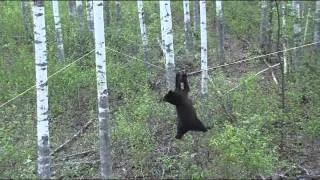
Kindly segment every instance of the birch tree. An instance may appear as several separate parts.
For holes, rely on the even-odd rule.
[[[193,9],[194,15],[193,13],[194,23],[194,32],[195,34],[198,30],[200,23],[199,8],[199,0],[194,0],[193,3],[194,3],[193,5]]]
[[[263,54],[265,54],[271,52],[272,44],[271,40],[272,34],[272,6],[271,1],[267,1],[263,0],[265,1],[261,1],[261,12],[260,31],[259,39],[260,43],[260,48]],[[267,59],[269,63],[270,61],[270,59],[268,55]]]
[[[223,15],[223,2],[219,0],[216,0],[216,11],[217,27],[216,25],[218,38],[217,54],[218,60],[221,63],[219,64],[223,64],[225,63],[224,52],[224,32]]]
[[[93,0],[88,0],[87,3],[87,18],[89,31],[93,32],[94,28],[93,19]]]
[[[175,64],[174,57],[173,36],[172,21],[170,0],[161,0],[159,1],[160,7],[161,28],[162,37],[162,41],[164,44],[165,51],[166,67],[166,77],[167,85],[168,89],[173,90],[174,90],[174,74]]]
[[[110,22],[110,18],[111,18],[110,14],[109,1],[103,1],[104,5],[104,21],[107,26],[109,26]]]
[[[48,92],[47,69],[47,57],[46,38],[44,8],[44,0],[36,0],[33,4],[34,33],[35,51],[35,60],[36,80],[37,102],[37,133],[38,155],[38,174],[40,179],[47,179],[51,177],[50,166],[50,151],[49,130],[48,107]]]
[[[63,40],[62,29],[60,16],[59,9],[59,1],[57,0],[52,0],[53,13],[55,26],[56,37],[57,41],[58,53],[59,54],[58,58],[61,63],[64,59],[64,49]]]
[[[292,1],[293,8],[294,22],[293,28],[294,34],[294,46],[296,47],[301,45],[302,39],[302,33],[301,26],[300,5],[299,1]],[[297,71],[301,63],[302,59],[302,48],[298,48],[293,50],[293,54],[292,61],[293,59],[292,65],[293,71]]]
[[[102,179],[112,178],[112,168],[110,146],[110,135],[109,114],[108,91],[107,85],[106,62],[105,41],[104,26],[103,5],[103,1],[94,1],[93,5],[94,17],[94,25],[95,47],[96,68],[97,80],[98,109],[99,126],[100,148],[101,172]]]
[[[311,8],[308,8],[308,12],[307,12],[305,25],[303,39],[303,45],[305,43],[307,35],[308,28],[309,22],[309,20]]]
[[[144,60],[145,64],[148,69],[149,72],[150,68],[149,70],[148,60],[148,39],[146,27],[145,20],[145,15],[144,11],[143,2],[142,0],[137,0],[138,14],[139,15],[140,29],[142,41],[143,46],[144,50]]]
[[[21,6],[23,17],[24,27],[25,31],[25,35],[29,37],[31,36],[32,21],[31,10],[29,1],[21,1]]]
[[[281,26],[282,38],[281,40],[283,52],[283,62],[284,74],[288,73],[287,72],[287,68],[288,70],[287,65],[288,67],[287,62],[287,50],[286,52],[287,46],[287,36],[286,19],[286,12],[285,14],[286,6],[285,8],[286,4],[284,1],[282,1],[280,2],[281,10],[281,18],[282,22]]]
[[[184,24],[185,36],[185,40],[186,50],[188,58],[189,59],[191,54],[193,54],[193,46],[192,33],[191,29],[190,14],[190,4],[189,0],[183,0],[184,19]]]
[[[206,12],[206,2],[205,0],[201,0],[199,1],[200,9],[200,26],[201,44],[201,93],[202,95],[206,95],[208,92],[208,79],[207,60],[207,31]]]
[[[318,1],[320,0],[316,1],[315,18],[315,22],[313,23],[315,23],[314,34],[314,42],[320,42],[320,1]],[[320,43],[317,43],[316,46],[316,52],[320,52]]]
[[[259,35],[261,53],[264,54],[270,53],[272,50],[272,18],[273,14],[272,10],[273,2],[269,1],[261,1],[261,9],[262,9],[261,13],[260,32],[260,37]],[[271,60],[270,56],[266,56],[266,58],[263,58],[264,63],[269,67],[270,67],[270,64]],[[273,79],[276,84],[278,84],[278,81],[272,69],[271,70],[271,74]]]
[[[121,18],[121,6],[120,1],[115,1],[116,9],[116,17],[117,23],[121,26],[122,25]]]
[[[83,29],[84,27],[84,18],[83,5],[82,0],[76,0],[76,9],[78,21],[80,25],[80,28]]]
[[[69,16],[73,17],[74,18],[76,14],[76,2],[73,0],[69,0],[68,3],[68,8]]]

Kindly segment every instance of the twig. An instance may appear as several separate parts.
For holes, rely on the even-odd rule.
[[[272,77],[276,85],[278,85],[278,81],[272,69],[271,70]],[[269,68],[270,66],[270,65],[264,58],[264,62]]]
[[[64,160],[68,159],[75,156],[85,156],[91,153],[94,153],[98,151],[98,149],[90,149],[92,150],[82,151],[84,152],[79,152],[72,154],[57,158],[57,160],[63,159]]]
[[[260,71],[254,75],[255,76],[250,77],[244,81],[243,82],[243,83],[239,83],[238,85],[226,92],[226,94],[227,94],[233,91],[239,87],[241,85],[245,82],[249,81],[251,79],[256,76],[257,76],[262,73],[270,69],[280,65],[280,63],[276,63],[278,64],[275,64],[267,68]]]
[[[67,165],[72,165],[87,164],[95,164],[100,162],[100,158],[99,160],[85,161],[74,162],[60,163],[54,164],[50,167],[62,166]]]
[[[55,150],[50,153],[51,156],[58,152],[59,152],[64,149],[64,148],[67,144],[72,143],[82,134],[86,131],[90,124],[92,124],[92,123],[94,119],[92,119],[86,123],[82,128],[69,139],[66,141],[61,145],[55,149]]]

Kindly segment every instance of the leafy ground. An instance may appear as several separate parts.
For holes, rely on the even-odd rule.
[[[280,106],[279,85],[275,84],[271,77],[271,71],[266,71],[258,76],[254,74],[268,67],[259,59],[210,72],[208,97],[200,97],[200,75],[188,77],[192,88],[190,94],[201,120],[208,125],[213,125],[213,129],[206,133],[190,132],[180,141],[175,140],[175,111],[173,107],[162,102],[161,98],[166,92],[162,68],[152,68],[153,89],[147,84],[148,74],[142,60],[132,59],[122,54],[107,50],[108,85],[110,98],[112,137],[112,151],[114,176],[120,178],[244,178],[269,177],[278,173],[284,176],[315,175],[320,174],[320,145],[319,141],[320,123],[320,102],[319,61],[315,60],[317,56],[311,47],[304,48],[303,65],[299,73],[286,75],[286,110],[284,114]],[[53,178],[99,178],[99,149],[94,55],[90,54],[66,70],[49,79],[50,127],[50,139],[53,153],[52,160]],[[36,126],[35,89],[31,90],[0,109],[0,178],[36,178]],[[0,105],[16,96],[33,85],[35,81],[33,44],[25,30],[19,2],[0,2],[0,52]],[[260,13],[257,2],[227,2],[225,4],[226,39],[225,46],[227,62],[231,62],[257,55]],[[66,2],[61,1],[62,19],[67,60],[63,63],[56,63],[56,48],[51,3],[46,3],[46,15],[48,44],[49,75],[93,49],[92,35],[86,30],[81,30],[75,20],[68,16]],[[111,25],[106,28],[107,47],[138,58],[143,58],[143,49],[140,44],[139,28],[135,2],[122,3],[122,28],[112,18]],[[174,27],[175,56],[178,67],[191,72],[199,70],[199,54],[195,53],[191,59],[193,63],[186,66],[184,61],[187,57],[184,48],[182,2],[177,1],[172,3]],[[157,40],[160,28],[158,2],[147,1],[145,5],[150,45],[149,56],[152,63],[163,68],[164,63]],[[209,67],[216,66],[216,46],[215,28],[212,18],[208,15],[208,57]],[[280,83],[279,67],[273,70]],[[208,1],[208,14],[212,12],[213,4]],[[111,14],[115,15],[113,2],[111,5]],[[312,36],[307,35],[307,41],[312,41]],[[288,17],[288,26],[292,22]],[[313,29],[313,22],[308,29]],[[199,44],[199,39],[194,40]],[[77,138],[72,138],[75,133]]]

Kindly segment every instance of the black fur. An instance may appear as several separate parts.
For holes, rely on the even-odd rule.
[[[180,74],[182,73],[177,73],[176,76],[176,84],[175,91],[171,91],[171,90],[164,96],[163,100],[167,102],[176,106],[177,114],[178,118],[177,131],[176,139],[181,139],[183,135],[189,131],[200,131],[205,132],[210,128],[205,127],[201,121],[197,118],[196,112],[194,108],[190,99],[188,98],[189,86],[186,73]],[[183,85],[183,90],[181,87],[181,82]]]

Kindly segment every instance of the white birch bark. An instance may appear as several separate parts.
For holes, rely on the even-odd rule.
[[[166,77],[167,85],[168,89],[173,90],[174,90],[175,87],[174,82],[174,74],[175,64],[174,57],[173,36],[172,21],[170,1],[166,0],[161,0],[159,1],[160,7],[161,28],[161,29],[163,41],[164,41],[165,54],[166,64]]]
[[[38,174],[40,179],[47,179],[51,177],[50,166],[50,151],[49,130],[48,107],[48,92],[47,69],[47,57],[46,38],[44,8],[44,0],[38,0],[34,1],[33,8],[34,30],[35,54],[36,85],[37,97],[37,133],[38,155]]]
[[[142,41],[143,46],[144,50],[144,60],[145,64],[149,71],[148,58],[148,39],[146,27],[145,20],[145,15],[144,11],[143,2],[142,0],[137,0],[138,13],[139,15],[140,29]]]
[[[302,31],[301,26],[300,5],[299,1],[292,1],[294,18],[294,23],[293,27],[294,33],[294,46],[296,47],[301,45],[302,39]],[[299,67],[302,60],[302,48],[298,48],[293,50],[293,58],[292,56],[293,61],[292,65],[293,71],[297,71]]]
[[[193,12],[194,12],[193,16],[194,20],[194,32],[195,34],[198,30],[200,22],[199,9],[199,0],[194,0]]]
[[[189,55],[193,54],[193,46],[192,33],[191,29],[190,12],[190,4],[189,0],[183,0],[184,19],[184,23],[185,37],[185,41],[186,49],[188,57],[188,59],[190,58]]]
[[[315,16],[315,20],[314,24],[315,22],[314,35],[314,42],[320,42],[320,1],[318,0],[316,2]],[[317,44],[316,45],[316,51],[320,52],[320,43],[319,43]]]
[[[94,30],[93,17],[93,0],[88,0],[87,3],[87,17],[88,27],[91,32],[95,31]]]
[[[55,28],[57,43],[57,47],[59,52],[57,53],[59,54],[58,58],[60,62],[64,61],[64,49],[63,40],[62,29],[60,16],[59,9],[59,1],[57,0],[52,0],[53,14],[54,18]]]
[[[103,179],[111,178],[112,176],[111,158],[110,141],[109,113],[108,92],[107,84],[106,65],[105,39],[104,28],[103,3],[103,1],[94,1],[93,5],[94,17],[94,26],[95,46],[96,64],[97,84],[98,106],[99,129],[100,145],[101,174]]]
[[[200,26],[201,44],[201,94],[204,95],[208,94],[208,79],[207,60],[207,31],[206,12],[206,2],[205,0],[201,0],[199,1],[200,9]]]
[[[221,63],[219,64],[223,64],[225,63],[224,54],[224,33],[223,16],[223,2],[219,0],[216,0],[216,8],[217,26],[218,42],[218,47],[217,45],[218,52],[217,50],[218,61]]]
[[[81,29],[85,28],[84,27],[84,20],[83,5],[82,0],[76,0],[76,8],[77,16],[80,26]]]
[[[287,57],[287,50],[286,52],[287,46],[287,36],[286,19],[285,9],[286,3],[283,1],[280,2],[281,8],[281,14],[282,26],[281,24],[282,32],[282,41],[281,39],[282,44],[282,48],[284,52],[283,53],[283,62],[284,74],[286,74],[288,70]]]
[[[306,40],[308,28],[309,23],[309,19],[311,10],[311,8],[308,8],[308,12],[307,13],[305,26],[304,30],[303,43],[304,44]]]

